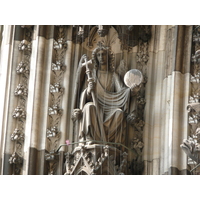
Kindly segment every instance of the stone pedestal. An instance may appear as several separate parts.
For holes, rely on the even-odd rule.
[[[123,152],[114,147],[113,147],[106,145],[94,144],[92,145],[85,145],[77,147],[76,147],[72,153],[66,153],[66,157],[65,168],[66,168],[65,175],[122,175],[126,174],[127,155],[129,155],[125,152]]]

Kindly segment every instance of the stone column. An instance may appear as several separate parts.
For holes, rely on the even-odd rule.
[[[181,153],[180,145],[188,131],[187,114],[186,108],[189,96],[189,77],[191,46],[192,31],[191,27],[179,26],[153,26],[152,31],[152,37],[150,43],[150,56],[148,72],[148,81],[146,87],[146,96],[145,119],[144,144],[144,153],[145,169],[144,174],[187,174],[187,169],[186,157],[182,151]]]
[[[23,37],[23,31],[20,26],[5,26],[3,34],[3,37],[1,53],[1,76],[2,74],[1,81],[1,90],[2,94],[1,94],[3,98],[1,104],[2,108],[0,110],[2,111],[1,114],[0,121],[2,124],[1,134],[2,167],[1,174],[9,174],[13,173],[12,167],[9,163],[9,159],[15,150],[14,144],[11,140],[11,135],[16,127],[16,119],[13,119],[13,113],[18,104],[18,99],[15,97],[14,92],[16,88],[19,83],[20,79],[19,75],[16,73],[16,69],[21,59],[21,54],[18,49],[19,44]]]
[[[53,38],[54,26],[35,26],[32,44],[32,52],[30,69],[29,92],[28,100],[27,105],[27,117],[25,134],[24,157],[25,161],[23,167],[23,174],[45,174],[44,170],[45,160],[45,149],[46,133],[48,110],[48,103],[50,80],[50,76],[52,59],[53,43]]]

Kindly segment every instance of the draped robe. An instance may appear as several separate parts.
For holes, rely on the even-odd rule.
[[[124,117],[126,112],[127,114],[129,111],[130,88],[124,87],[118,75],[114,73],[107,71],[102,71],[98,70],[96,76],[96,82],[94,92],[97,98],[98,108],[95,105],[92,99],[88,102],[87,88],[82,92],[80,102],[80,108],[82,111],[82,118],[79,125],[79,138],[85,137],[86,140],[95,140],[102,141],[103,137],[102,134],[105,134],[106,141],[109,142],[123,143],[125,134],[125,129],[126,125]],[[103,126],[104,133],[102,133],[100,126]]]

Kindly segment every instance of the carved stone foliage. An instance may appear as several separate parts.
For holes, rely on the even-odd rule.
[[[59,61],[56,61],[56,63],[52,63],[52,71],[65,71],[65,67],[66,68],[61,61],[57,60]]]
[[[21,84],[19,84],[16,89],[14,93],[15,93],[16,97],[17,95],[22,96],[27,96],[28,94],[28,89],[26,88],[27,87]]]
[[[16,68],[16,72],[19,74],[29,74],[29,63],[28,62],[24,62],[22,60]]]
[[[59,138],[60,134],[60,132],[58,130],[57,126],[53,126],[55,127],[50,127],[50,129],[47,129],[47,138],[55,137]]]
[[[48,123],[50,128],[47,128],[47,132],[46,137],[47,137],[48,149],[50,153],[46,154],[45,158],[48,164],[48,174],[52,175],[56,173],[56,169],[58,160],[56,158],[53,154],[59,143],[59,138],[60,140],[61,133],[59,130],[60,122],[62,115],[63,111],[61,107],[62,99],[64,93],[64,89],[62,86],[63,81],[63,77],[66,67],[64,64],[64,60],[67,48],[67,42],[65,34],[66,30],[66,26],[56,26],[55,37],[53,45],[54,53],[53,64],[52,62],[51,68],[52,72],[52,76],[49,93],[50,91],[50,104],[48,108]]]
[[[62,111],[64,110],[60,109],[58,105],[54,105],[51,107],[49,107],[49,115],[57,115],[61,116],[62,115]]]
[[[194,135],[196,131],[200,126],[200,46],[199,39],[198,39],[200,36],[200,26],[194,26],[193,35],[193,48],[194,54],[192,54],[192,58],[191,59],[192,63],[191,78],[190,80],[191,84],[191,94],[189,99],[189,103],[187,107],[189,119],[190,129],[190,136]]]
[[[132,174],[142,174],[144,167],[144,163],[142,159],[142,154],[143,148],[145,144],[143,142],[143,131],[145,123],[144,118],[144,110],[146,102],[145,97],[145,86],[147,82],[147,75],[146,77],[147,71],[147,67],[149,58],[148,47],[148,42],[145,42],[141,40],[139,42],[138,51],[136,55],[137,67],[143,74],[144,78],[142,84],[141,83],[141,88],[137,94],[136,101],[136,109],[131,112],[127,117],[127,119],[128,123],[132,126],[134,131],[132,141],[131,139],[130,146],[131,148],[134,153],[134,157],[129,167],[131,171]]]
[[[58,163],[58,154],[53,150],[51,151],[50,152],[45,154],[45,160],[48,161],[48,175],[53,175],[55,174]]]
[[[196,133],[187,139],[185,139],[183,140],[183,144],[180,145],[180,146],[187,155],[190,158],[198,164],[200,163],[200,142],[199,144],[200,140],[200,128],[197,128],[196,131]]]
[[[9,161],[9,163],[13,165],[13,175],[19,175],[20,173],[23,161],[23,158],[20,156],[19,156],[17,152],[14,152],[10,158]]]
[[[188,164],[192,166],[193,166],[194,161],[196,164],[200,163],[200,139],[200,88],[200,58],[200,26],[199,25],[193,27],[193,50],[194,54],[192,54],[191,63],[192,61],[191,68],[191,76],[190,80],[191,86],[191,91],[189,99],[189,103],[187,107],[188,115],[189,128],[190,128],[189,134],[189,138],[183,140],[183,144],[180,146],[185,153],[187,154],[188,158]]]
[[[17,107],[14,111],[12,116],[14,117],[12,118],[16,118],[20,119],[24,118],[25,119],[26,118],[26,114],[24,109],[19,106],[17,106]]]
[[[142,67],[147,64],[148,60],[149,60],[148,47],[148,43],[146,42],[140,42],[140,47],[138,52],[137,53],[136,57],[136,61],[138,64],[139,69],[138,67],[138,69],[142,70]]]
[[[194,25],[193,34],[193,41],[195,44],[195,48],[198,49],[200,48],[199,44],[200,46],[200,25],[196,25],[195,27]]]
[[[16,67],[16,73],[18,74],[19,78],[19,82],[15,89],[14,94],[17,99],[18,97],[18,105],[13,112],[12,116],[16,121],[16,127],[12,134],[11,135],[11,139],[14,143],[14,152],[11,157],[9,161],[13,166],[13,174],[20,174],[23,160],[23,152],[24,134],[26,115],[26,108],[28,92],[28,88],[30,65],[30,60],[32,48],[32,36],[33,28],[34,27],[25,25],[20,27],[24,29],[24,39],[20,42],[18,46],[18,50],[20,51],[21,57],[22,59]]]
[[[101,25],[98,25],[98,29],[97,33],[98,33],[100,37],[105,37],[108,33],[110,26],[106,25],[108,26],[104,25],[105,26]]]
[[[30,42],[27,40],[22,40],[19,45],[18,47],[19,51],[24,51],[26,53],[30,53],[31,51],[31,42]]]
[[[11,139],[12,141],[16,140],[20,140],[23,141],[24,139],[24,135],[21,130],[20,130],[16,128],[13,133],[12,132]]]
[[[81,43],[85,41],[85,38],[87,38],[89,34],[89,32],[93,26],[81,25],[74,25],[73,28],[73,41],[76,43]]]
[[[127,155],[129,155],[125,152],[122,152],[115,148],[107,145],[101,145],[95,144],[93,145],[83,145],[75,148],[73,152],[69,154],[69,152],[65,154],[65,175],[118,175],[122,175],[126,174],[127,168],[126,170],[127,164]]]
[[[61,87],[60,83],[55,83],[54,85],[50,85],[50,93],[60,93],[61,96],[64,92],[64,88]]]

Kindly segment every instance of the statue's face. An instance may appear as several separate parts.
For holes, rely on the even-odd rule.
[[[97,59],[99,62],[99,64],[103,65],[107,64],[107,57],[108,59],[107,55],[107,51],[105,50],[100,50],[97,54]]]

